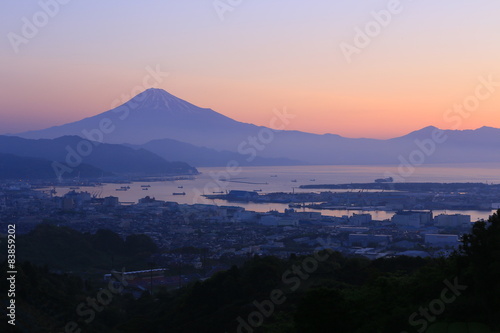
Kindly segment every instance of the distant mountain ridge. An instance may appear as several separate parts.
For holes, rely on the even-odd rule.
[[[5,180],[47,180],[56,178],[52,165],[52,161],[40,158],[16,156],[18,155],[0,153],[0,179]],[[75,168],[75,177],[77,174],[81,178],[98,178],[104,176],[111,176],[112,174],[90,165],[83,163],[76,167]]]
[[[204,147],[200,147],[190,144],[171,139],[159,139],[140,145],[126,145],[136,149],[142,148],[150,151],[166,159],[183,161],[196,167],[215,167],[226,166],[229,161],[235,161],[241,166],[268,166],[305,165],[305,162],[286,158],[266,158],[257,156],[256,158],[249,162],[244,155],[226,150],[222,151],[218,151],[214,149]]]
[[[76,135],[84,137],[90,133],[95,133],[104,123],[109,125],[108,130],[96,136],[96,140],[109,143],[130,144],[137,146],[143,145],[165,157],[168,155],[167,149],[156,141],[168,139],[196,146],[221,151],[227,151],[238,155],[242,161],[255,162],[258,158],[275,159],[272,163],[280,164],[289,160],[302,162],[306,164],[345,165],[399,164],[403,160],[408,160],[413,152],[423,149],[416,142],[432,140],[433,132],[437,131],[446,139],[438,143],[434,142],[435,146],[431,154],[425,154],[425,163],[441,163],[500,162],[500,128],[484,127],[474,130],[440,130],[431,126],[397,138],[385,140],[360,138],[352,139],[333,134],[320,135],[286,129],[286,127],[301,120],[288,115],[285,111],[280,115],[276,114],[271,118],[281,122],[283,130],[274,130],[261,126],[239,122],[207,108],[201,108],[176,97],[161,89],[148,89],[117,108],[105,112],[79,121],[42,130],[22,133],[17,135],[27,138],[54,138],[66,135]],[[171,145],[173,141],[165,141],[165,145]],[[203,163],[212,163],[208,157]],[[234,159],[235,154],[226,156]],[[199,154],[205,153],[198,149]],[[190,150],[195,151],[190,145]]]
[[[88,146],[90,145],[92,150],[82,155],[77,154],[80,146],[83,141],[81,137],[75,136],[65,136],[54,139],[41,139],[35,140],[9,136],[0,136],[0,153],[17,155],[23,157],[35,158],[59,162],[73,169],[78,167],[82,164],[90,165],[109,173],[133,175],[156,175],[179,174],[196,174],[197,170],[183,162],[169,162],[157,155],[144,149],[134,149],[121,145],[98,143],[93,143],[86,141]],[[74,178],[78,173],[71,172]]]

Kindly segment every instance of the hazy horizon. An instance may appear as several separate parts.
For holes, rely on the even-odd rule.
[[[393,137],[385,138],[360,137],[354,137],[344,136],[342,137],[355,139],[357,138],[376,139],[380,139],[380,140],[397,138],[429,127],[435,127],[440,128],[432,124],[411,130],[407,133],[402,133],[402,135]],[[66,124],[65,122],[60,124],[54,124],[44,127],[29,129],[25,131],[18,132],[12,133],[0,133],[0,135],[16,135],[25,132],[33,131],[42,130]],[[461,128],[460,130],[464,131],[471,130],[476,130],[485,127],[492,127],[487,125],[485,125],[475,128]],[[108,110],[104,110],[101,112],[88,116],[91,117],[96,116],[102,113],[112,110],[112,109]],[[300,131],[303,132],[317,134],[338,134],[336,133],[316,133],[304,131]],[[77,122],[83,119],[75,119],[68,122],[69,123]],[[130,101],[129,99],[122,104],[118,105],[120,106]],[[439,129],[446,130],[446,128],[441,128]],[[181,99],[181,97],[175,96]],[[145,92],[146,90],[139,93]],[[133,95],[132,100],[134,96]],[[213,110],[216,111],[218,110]]]
[[[147,86],[162,88],[196,105],[209,108],[236,120],[266,126],[274,108],[285,107],[297,114],[298,120],[289,129],[321,134],[330,133],[353,138],[393,138],[430,125],[445,129],[471,129],[486,126],[500,127],[500,118],[497,111],[500,95],[495,93],[484,99],[461,119],[459,126],[449,119],[460,113],[445,114],[457,104],[465,103],[481,81],[490,80],[496,90],[500,76],[496,71],[500,48],[493,40],[500,24],[496,17],[500,4],[491,1],[463,2],[400,1],[396,7],[388,1],[353,3],[282,1],[272,2],[240,2],[227,11],[219,12],[210,1],[197,4],[144,2],[131,4],[115,1],[97,4],[93,1],[63,3],[32,35],[22,36],[27,21],[32,22],[43,9],[37,1],[0,4],[4,16],[0,28],[5,37],[0,41],[1,79],[3,88],[0,92],[0,133],[13,133],[59,125],[91,116],[110,109],[115,100],[130,94],[136,86],[142,85],[149,68],[166,73],[160,82],[148,82]],[[359,37],[359,30],[368,31],[369,36]]]

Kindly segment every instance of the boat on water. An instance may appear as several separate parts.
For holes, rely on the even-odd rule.
[[[149,188],[145,187],[147,188],[142,188],[142,190],[149,190]]]
[[[128,191],[130,188],[130,186],[122,186],[119,188],[115,190],[117,191]]]
[[[151,185],[141,185],[142,188],[147,188],[151,187]]]
[[[391,183],[395,180],[391,177],[387,177],[389,178],[385,178],[375,179],[374,181],[377,183]]]
[[[316,179],[310,179],[311,183],[313,181],[316,181]]]
[[[302,208],[303,206],[302,204],[296,203],[292,203],[288,205],[290,208]]]
[[[262,189],[255,189],[257,190],[253,190],[256,192],[262,192]]]
[[[290,181],[296,183],[297,181],[298,180],[294,179]]]
[[[182,189],[184,187],[182,186],[178,186],[179,189]]]
[[[186,193],[184,192],[174,192],[173,195],[186,195]]]
[[[277,175],[272,175],[269,177],[277,177]]]

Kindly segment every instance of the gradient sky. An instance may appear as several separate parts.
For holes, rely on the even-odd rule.
[[[349,64],[340,49],[341,42],[353,45],[356,27],[363,29],[373,18],[370,12],[384,10],[391,1],[299,0],[243,0],[220,19],[212,0],[185,1],[73,0],[59,7],[60,11],[15,53],[8,36],[11,32],[22,36],[23,16],[30,21],[42,10],[38,0],[0,2],[0,133],[13,133],[75,121],[108,110],[116,100],[131,93],[147,74],[146,67],[159,67],[170,75],[156,86],[201,107],[209,107],[236,120],[268,126],[275,107],[297,115],[288,128],[317,133],[334,133],[349,137],[390,138],[430,125],[452,129],[456,122],[446,121],[443,116],[447,109],[473,95],[481,77],[491,76],[500,83],[500,2],[495,0],[401,0],[401,13],[392,15],[391,22],[372,38],[370,44],[353,55]],[[461,116],[459,129],[471,129],[486,126],[500,127],[500,86],[467,117]]]

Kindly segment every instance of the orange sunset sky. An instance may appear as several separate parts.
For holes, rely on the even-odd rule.
[[[484,126],[500,127],[500,19],[500,3],[496,1],[395,1],[299,1],[295,0],[245,1],[223,7],[214,7],[215,1],[71,1],[66,4],[55,3],[51,14],[36,1],[10,2],[0,4],[2,38],[0,42],[0,134],[38,129],[74,121],[106,111],[119,99],[123,100],[141,88],[159,87],[198,106],[211,108],[236,120],[268,126],[274,108],[284,108],[297,115],[288,129],[319,133],[333,133],[348,137],[392,138],[431,125],[443,128],[455,128],[459,116],[461,129],[472,129]],[[170,73],[158,82],[143,84],[148,67]],[[26,22],[36,22],[40,25],[34,35],[27,38],[23,34]],[[475,97],[478,103],[462,114],[451,111],[455,104],[473,103]],[[356,47],[356,52],[346,56],[346,47]],[[359,31],[365,34],[365,45],[360,45]],[[491,80],[490,87],[484,86],[483,80]],[[46,11],[47,23],[40,11]],[[482,98],[476,98],[478,88]]]

